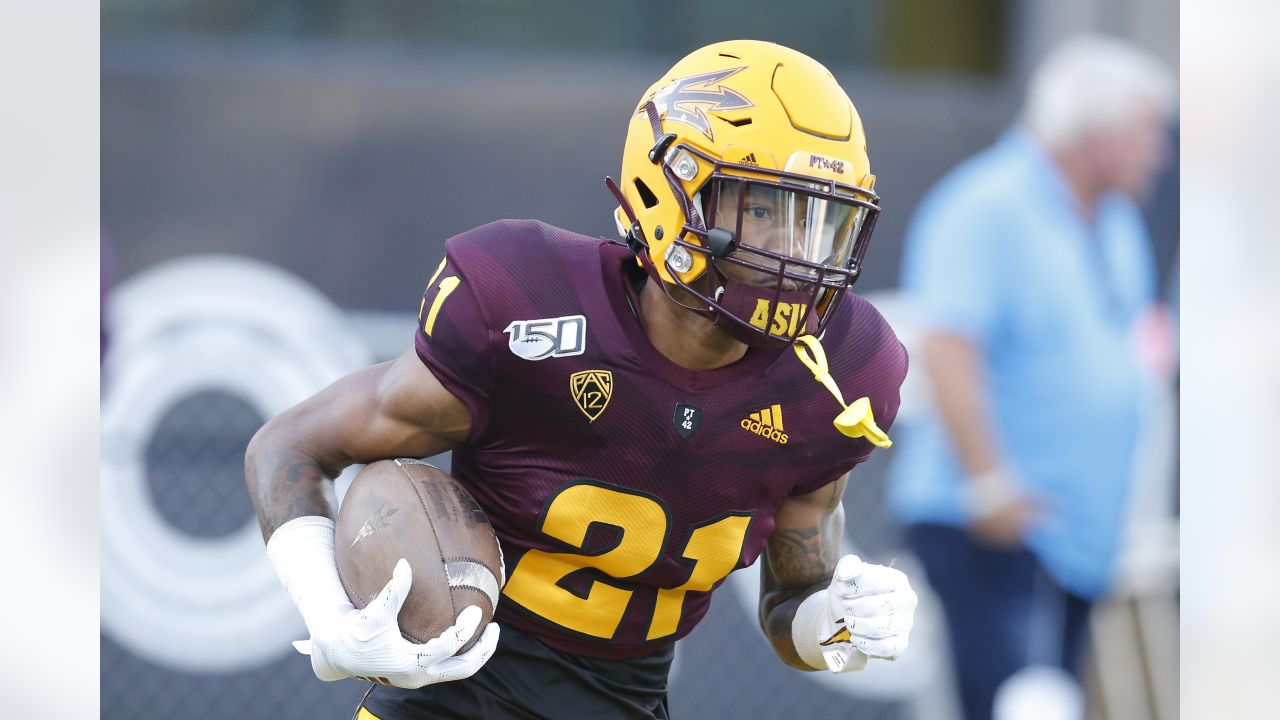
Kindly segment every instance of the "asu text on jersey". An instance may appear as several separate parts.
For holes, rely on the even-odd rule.
[[[602,658],[625,658],[648,654],[688,633],[708,609],[710,593],[734,570],[754,562],[773,528],[775,511],[788,497],[820,489],[869,456],[873,444],[838,432],[831,422],[843,407],[798,359],[754,350],[733,366],[697,373],[675,366],[651,346],[633,309],[638,302],[628,275],[635,267],[635,257],[624,247],[528,221],[504,221],[454,237],[446,245],[447,259],[426,290],[416,346],[423,363],[472,411],[469,441],[454,452],[453,472],[483,506],[500,538],[510,572],[496,616],[556,649]],[[850,295],[824,337],[832,376],[848,397],[867,398],[880,426],[887,428],[897,410],[898,389],[906,369],[905,351],[876,311],[862,300]]]

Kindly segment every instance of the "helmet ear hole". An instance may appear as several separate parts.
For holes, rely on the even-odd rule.
[[[638,193],[645,208],[650,209],[654,207],[658,204],[658,200],[655,194],[650,190],[645,182],[637,176],[633,181]]]

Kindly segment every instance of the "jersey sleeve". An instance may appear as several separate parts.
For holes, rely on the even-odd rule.
[[[447,390],[466,405],[471,415],[470,437],[474,438],[487,423],[490,388],[493,382],[492,335],[473,286],[460,271],[452,258],[447,257],[426,288],[421,300],[415,339],[416,354]]]
[[[907,351],[900,341],[894,336],[884,345],[874,361],[875,367],[871,382],[867,384],[866,396],[870,400],[873,417],[878,427],[893,439],[892,428],[900,407],[901,396],[900,391],[906,376],[909,362]],[[864,462],[877,447],[865,439],[857,439],[857,446],[851,459],[854,465]]]

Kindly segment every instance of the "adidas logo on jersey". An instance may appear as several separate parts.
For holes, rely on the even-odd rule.
[[[740,426],[744,429],[783,445],[788,444],[788,437],[784,430],[781,405],[775,404],[770,407],[752,413],[741,421]]]
[[[753,152],[748,154],[742,158],[739,162],[741,164],[747,165],[760,166]]]

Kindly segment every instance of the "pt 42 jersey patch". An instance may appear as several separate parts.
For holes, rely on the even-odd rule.
[[[586,320],[584,315],[576,315],[553,318],[513,321],[503,331],[509,334],[509,347],[514,354],[526,360],[536,361],[548,358],[581,355],[585,349],[585,336]]]
[[[699,407],[686,403],[676,403],[673,421],[677,434],[682,438],[686,439],[696,431],[700,425],[702,417],[702,411]]]

